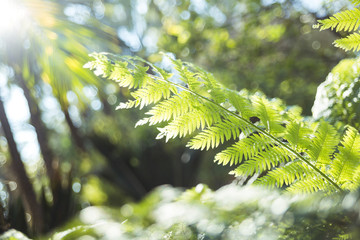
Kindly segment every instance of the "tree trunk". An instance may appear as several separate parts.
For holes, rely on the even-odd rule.
[[[29,89],[21,73],[17,73],[16,78],[19,84],[23,91],[29,107],[31,123],[35,129],[40,149],[45,165],[50,182],[53,189],[53,185],[57,183],[57,166],[54,160],[54,155],[48,144],[49,143],[47,135],[47,131],[41,119],[40,110]]]
[[[69,128],[71,136],[75,144],[79,149],[80,151],[85,152],[86,152],[86,149],[84,144],[84,140],[80,134],[79,133],[78,128],[76,128],[70,116],[68,109],[69,108],[65,106],[60,102],[61,107],[63,114],[64,112],[66,122]]]
[[[5,221],[4,214],[4,209],[2,205],[0,203],[0,235],[7,231],[10,227],[6,220]]]
[[[18,184],[23,203],[25,207],[29,212],[32,217],[32,221],[33,227],[35,233],[41,233],[44,228],[43,219],[44,221],[42,209],[37,200],[35,192],[29,178],[26,173],[24,165],[22,161],[15,142],[9,123],[4,107],[3,101],[0,96],[0,119],[5,136],[7,140],[10,153],[12,160],[10,164],[10,167],[13,173],[15,180]]]

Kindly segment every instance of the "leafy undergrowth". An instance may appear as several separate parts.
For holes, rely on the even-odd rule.
[[[322,194],[318,194],[295,196],[282,193],[278,191],[271,191],[252,186],[241,187],[233,184],[225,186],[216,191],[210,190],[207,186],[200,184],[194,188],[186,191],[168,186],[158,187],[141,202],[123,205],[120,209],[93,206],[83,209],[76,218],[52,235],[43,239],[63,240],[76,239],[88,240],[95,239],[111,240],[120,239],[235,239],[262,239],[266,240],[281,239],[358,239],[360,235],[358,218],[360,211],[360,194],[355,192],[344,195],[334,195],[327,197]],[[4,234],[0,239],[15,239],[22,240],[26,238],[13,230]]]

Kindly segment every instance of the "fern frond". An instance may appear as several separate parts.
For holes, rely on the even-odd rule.
[[[171,120],[176,118],[187,113],[193,109],[192,105],[188,103],[194,100],[194,96],[187,92],[183,91],[178,93],[178,95],[175,95],[168,99],[162,101],[153,107],[147,112],[144,114],[149,115],[150,115],[149,120],[149,124],[152,125],[158,124],[158,123]]]
[[[193,69],[197,71],[196,74],[197,76],[207,82],[207,84],[206,86],[210,89],[222,89],[224,88],[222,84],[217,81],[212,74],[206,71],[200,67],[188,62],[185,63],[185,64]]]
[[[232,165],[236,165],[240,163],[245,159],[250,159],[256,155],[259,152],[270,147],[274,142],[274,140],[262,134],[257,134],[257,133],[247,137],[243,138],[236,143],[215,155],[215,162],[218,162],[218,164],[226,165],[228,164]],[[231,173],[238,175],[235,171]]]
[[[170,59],[174,65],[175,70],[176,69],[180,76],[180,80],[186,84],[187,84],[188,88],[193,91],[199,91],[204,84],[203,85],[203,80],[198,78],[196,74],[193,72],[191,72],[187,66],[185,66],[181,60],[177,60],[170,58]]]
[[[271,188],[276,187],[290,186],[293,182],[302,180],[307,177],[316,177],[316,173],[309,167],[299,160],[295,160],[288,163],[282,167],[271,170],[266,176],[259,178],[255,181],[255,184],[260,184]]]
[[[205,129],[205,127],[210,127],[212,124],[220,122],[224,113],[221,111],[216,111],[209,103],[203,102],[201,106],[199,106],[192,111],[178,117],[173,120],[166,126],[162,128],[158,128],[160,132],[156,138],[156,139],[160,139],[165,137],[167,142],[170,139],[178,137],[184,137],[191,134],[198,129]]]
[[[231,90],[225,89],[226,97],[231,105],[233,108],[234,106],[234,111],[242,117],[246,119],[250,118],[252,114],[254,111],[249,99],[246,98],[240,95],[240,93]]]
[[[352,4],[356,5],[355,6],[360,4],[360,0],[351,0]]]
[[[147,106],[151,104],[156,103],[163,99],[169,99],[172,93],[176,94],[178,92],[177,91],[176,87],[172,86],[169,84],[165,82],[159,81],[148,81],[146,85],[143,87],[131,93],[131,96],[135,98],[135,99],[139,101],[135,104],[135,107],[139,107],[141,109],[145,106]]]
[[[306,152],[309,155],[313,162],[315,162],[316,166],[321,167],[330,164],[332,156],[335,150],[335,149],[339,142],[339,140],[336,129],[327,122],[322,121],[319,124],[314,137],[311,141]]]
[[[345,50],[346,51],[359,51],[360,49],[360,34],[358,33],[354,33],[344,38],[339,39],[334,41],[335,46]]]
[[[336,153],[331,172],[338,184],[343,185],[347,188],[351,188],[355,181],[354,181],[356,177],[355,173],[360,163],[360,134],[356,129],[352,127],[348,127],[346,133],[343,138],[341,142],[341,146],[338,148],[338,152]]]
[[[236,140],[240,135],[241,132],[249,133],[251,131],[248,125],[236,118],[229,116],[229,118],[213,125],[213,126],[207,128],[191,139],[191,141],[186,145],[192,149],[199,149],[203,150],[204,149],[208,150],[210,148],[214,148],[218,147],[220,143],[223,143],[232,139]]]
[[[93,58],[93,61],[91,61],[85,64],[84,67],[84,68],[88,68],[93,71],[96,76],[100,76],[106,78],[110,75],[113,69],[113,65],[111,64],[109,58],[105,55],[108,53],[91,53],[93,54],[88,55]],[[128,63],[123,63],[126,64]]]
[[[320,31],[322,30],[329,29],[337,31],[349,31],[347,32],[357,31],[360,25],[360,8],[355,8],[350,10],[345,10],[335,14],[331,17],[327,19],[322,20],[318,20],[318,24],[314,25],[314,29],[320,27]],[[360,50],[360,34],[355,32],[345,37],[334,41],[334,45],[347,51],[356,51]],[[353,5],[359,5],[360,1],[356,0],[352,0]]]
[[[334,186],[330,184],[325,180],[319,176],[315,177],[311,176],[299,181],[294,183],[289,187],[286,190],[293,193],[299,193],[303,194],[312,193],[320,191],[327,192],[333,192],[335,191]]]
[[[275,109],[274,110],[274,105],[269,102],[268,100],[263,97],[254,96],[252,100],[253,102],[253,108],[255,113],[257,117],[259,117],[266,130],[271,133],[276,133],[284,131],[284,127],[280,125],[282,124],[282,119],[279,113],[280,112]]]
[[[318,20],[318,21],[320,25],[320,31],[322,30],[329,29],[339,31],[353,31],[358,29],[360,24],[360,11],[358,8],[354,8],[354,9],[342,11],[333,15],[333,16],[327,19],[322,20]]]
[[[233,171],[231,172],[236,176],[251,176],[255,174],[255,173],[260,174],[267,170],[271,170],[272,168],[277,167],[281,164],[285,163],[292,160],[291,157],[286,150],[279,146],[275,146],[270,149],[266,149],[260,152],[255,156],[251,159],[242,164]]]
[[[358,166],[357,166],[354,172],[353,177],[351,182],[346,182],[342,187],[350,191],[354,191],[358,189],[360,185],[360,165]]]
[[[197,71],[196,76],[206,82],[207,83],[202,86],[204,88],[204,92],[205,90],[211,97],[216,102],[225,102],[227,98],[225,88],[216,80],[212,74],[207,72],[201,68],[190,63],[185,63],[189,66]]]
[[[304,125],[303,123],[294,121],[295,122],[290,122],[286,127],[286,129],[284,137],[294,149],[296,149],[301,150],[306,148],[310,143],[310,141],[309,137],[312,132],[309,128],[302,126]]]
[[[262,173],[266,175],[257,180],[269,186],[289,186],[290,190],[298,190],[302,192],[309,192],[317,190],[330,191],[343,191],[335,181],[331,173],[337,174],[332,168],[332,162],[335,155],[337,161],[342,162],[348,147],[351,137],[344,137],[342,144],[344,148],[337,148],[339,141],[335,128],[321,121],[315,131],[310,130],[309,125],[299,115],[301,111],[295,108],[289,109],[279,100],[269,100],[261,94],[248,94],[244,92],[236,92],[225,88],[209,73],[189,63],[184,63],[179,60],[171,60],[173,64],[172,74],[138,57],[116,57],[116,60],[109,59],[106,54],[92,54],[94,60],[86,65],[98,75],[117,81],[120,86],[130,88],[133,99],[119,105],[119,108],[128,108],[153,106],[146,112],[147,116],[138,122],[136,126],[145,124],[154,125],[160,123],[165,125],[159,129],[158,139],[163,138],[167,141],[172,138],[189,136],[195,134],[186,146],[195,149],[202,149],[216,148],[228,141],[238,141],[215,155],[215,161],[219,164],[238,165],[232,174],[250,176]],[[360,184],[358,179],[353,177],[352,181]],[[250,119],[259,119],[260,121],[250,121]],[[333,187],[325,187],[326,183]],[[320,184],[312,187],[311,184]],[[349,179],[346,174],[344,178]]]

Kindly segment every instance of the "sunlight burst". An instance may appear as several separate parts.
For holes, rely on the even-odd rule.
[[[24,7],[19,4],[19,1],[13,0],[1,0],[0,3],[0,35],[6,34],[10,32],[14,31],[20,26],[23,19],[25,19],[26,15],[26,11]]]

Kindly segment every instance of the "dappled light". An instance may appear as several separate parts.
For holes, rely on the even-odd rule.
[[[0,240],[59,239],[105,240],[120,239],[263,239],[359,239],[360,133],[360,91],[358,50],[359,46],[360,1],[326,0],[183,0],[0,0]]]
[[[161,186],[152,191],[143,201],[124,205],[120,210],[112,208],[96,206],[85,208],[73,221],[75,227],[60,233],[64,239],[72,239],[82,236],[91,239],[114,239],[114,235],[118,239],[141,239],[145,236],[150,239],[156,239],[177,237],[177,239],[196,239],[200,237],[207,237],[215,239],[264,239],[271,240],[292,237],[296,239],[304,239],[309,235],[313,239],[325,239],[335,233],[346,236],[343,232],[347,230],[336,225],[337,220],[350,224],[349,228],[355,228],[359,225],[354,221],[359,210],[356,205],[359,199],[359,193],[354,193],[333,198],[318,194],[310,196],[284,196],[276,191],[270,191],[254,187],[240,187],[232,184],[223,187],[216,191],[211,191],[206,185],[202,185],[200,192],[198,186],[185,191],[168,186]],[[359,232],[355,230],[351,236],[358,236]],[[339,216],[345,216],[345,220],[335,219]],[[334,226],[325,231],[330,226]]]

